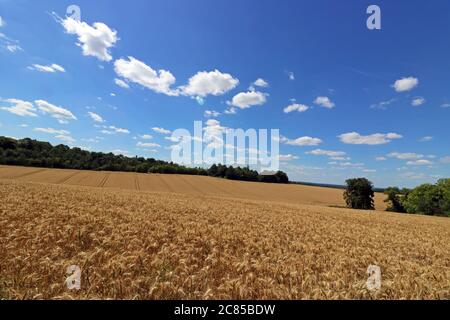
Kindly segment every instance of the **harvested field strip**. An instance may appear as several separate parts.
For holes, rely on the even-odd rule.
[[[64,178],[63,178],[56,183],[59,184],[63,184],[70,180],[71,179],[75,176],[81,173],[78,171],[76,171],[71,174]]]
[[[204,191],[197,186],[196,185],[196,181],[195,183],[193,179],[189,180],[188,178],[181,175],[178,177],[188,186],[196,193],[201,194],[205,194]]]

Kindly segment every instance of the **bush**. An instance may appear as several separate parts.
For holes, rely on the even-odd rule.
[[[398,187],[390,187],[386,189],[385,188],[384,194],[387,194],[387,199],[383,201],[389,203],[387,208],[386,211],[395,212],[405,213],[407,212],[403,204],[406,199],[409,192],[409,190],[407,189],[400,190]]]
[[[374,210],[374,203],[373,198],[374,196],[373,185],[370,181],[365,178],[358,178],[354,179],[348,179],[346,182],[347,186],[344,194],[344,198],[346,202],[347,207],[355,209]]]
[[[450,215],[450,179],[443,179],[438,181],[438,183],[434,185],[430,184],[424,184],[417,187],[411,191],[404,203],[405,208],[408,213],[420,213],[428,215]]]

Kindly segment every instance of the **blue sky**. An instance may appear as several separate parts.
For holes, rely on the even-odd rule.
[[[381,187],[390,185],[411,186],[450,176],[450,86],[450,1],[440,0],[431,2],[419,1],[268,1],[207,0],[175,1],[48,1],[0,0],[0,134],[18,138],[28,137],[101,151],[170,159],[169,132],[179,128],[192,129],[194,120],[202,120],[211,126],[232,128],[281,129],[282,168],[294,180],[342,184],[348,177],[365,176]],[[381,30],[368,30],[366,7],[375,3],[381,8]],[[81,20],[66,17],[66,8],[75,3],[81,10]]]

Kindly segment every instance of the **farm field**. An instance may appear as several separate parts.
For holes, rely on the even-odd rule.
[[[332,207],[343,205],[341,190],[291,185],[270,185],[222,180],[202,177],[153,175],[12,167],[0,166],[0,299],[331,299],[450,299],[450,220],[446,218],[399,214],[376,211],[371,212]],[[81,291],[71,291],[65,286],[66,267],[77,264],[82,270]],[[367,269],[372,263],[380,266],[382,273],[382,288],[375,293],[366,289]],[[378,209],[383,203],[379,194],[376,205]]]
[[[0,179],[11,179],[22,181],[97,187],[156,192],[166,192],[195,195],[206,195],[254,200],[271,201],[287,203],[325,205],[323,206],[346,206],[343,197],[343,190],[310,186],[296,185],[269,184],[253,182],[233,181],[224,179],[201,176],[148,174],[117,172],[105,172],[70,170],[20,167],[0,166]],[[380,210],[385,210],[384,194],[375,194],[375,207]]]

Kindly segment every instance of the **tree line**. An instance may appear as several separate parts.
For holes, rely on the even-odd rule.
[[[286,173],[279,171],[277,173],[269,175],[261,175],[256,171],[246,167],[245,168],[222,165],[213,165],[208,169],[198,167],[194,168],[184,166],[171,162],[141,157],[129,157],[122,155],[116,155],[112,153],[92,152],[80,149],[75,147],[71,148],[62,144],[54,146],[47,142],[38,141],[27,138],[18,140],[6,137],[0,137],[0,164],[52,168],[86,170],[135,172],[144,173],[179,174],[192,175],[199,175],[216,177],[234,180],[250,181],[272,183],[289,183],[289,179]]]
[[[440,180],[435,184],[423,184],[413,189],[393,187],[385,188],[384,194],[388,197],[384,200],[388,205],[386,211],[403,213],[433,215],[446,216],[450,216],[450,178]],[[374,197],[373,184],[365,178],[347,179],[347,186],[344,194],[344,198],[348,207],[356,209],[374,210]]]

